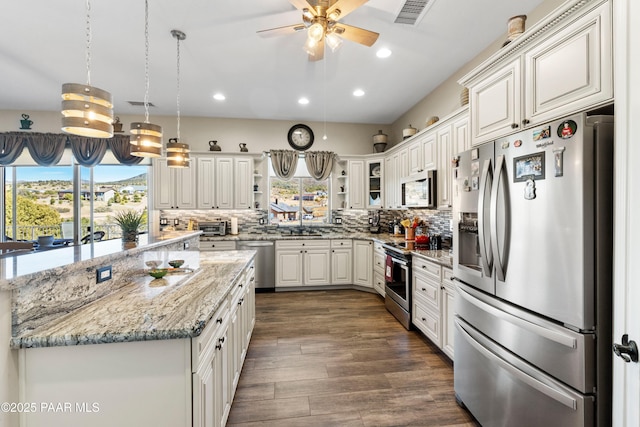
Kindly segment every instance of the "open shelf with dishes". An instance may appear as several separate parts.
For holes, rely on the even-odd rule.
[[[377,160],[371,160],[367,161],[367,181],[366,179],[367,187],[367,196],[368,194],[367,208],[372,209],[380,209],[383,205],[383,189],[382,185],[383,181],[383,163],[381,159]]]

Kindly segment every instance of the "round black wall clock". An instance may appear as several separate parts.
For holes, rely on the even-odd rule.
[[[309,149],[312,145],[314,141],[314,136],[313,132],[309,126],[302,124],[297,124],[292,126],[288,132],[288,142],[291,147],[297,150],[302,151]]]

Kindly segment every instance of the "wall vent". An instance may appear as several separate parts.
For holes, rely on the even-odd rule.
[[[428,10],[436,0],[407,0],[402,7],[397,16],[394,23],[413,25],[417,25],[422,19]]]
[[[140,106],[144,107],[144,101],[126,101],[132,106]],[[154,107],[156,106],[152,103],[150,102],[148,103],[149,107]]]

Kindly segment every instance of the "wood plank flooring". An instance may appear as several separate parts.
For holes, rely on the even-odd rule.
[[[228,421],[228,426],[451,426],[477,426],[470,414],[456,404],[453,389],[453,371],[451,361],[418,332],[407,331],[385,309],[383,299],[376,294],[350,290],[262,293],[256,294],[256,324]]]

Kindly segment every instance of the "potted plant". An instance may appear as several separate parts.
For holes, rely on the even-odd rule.
[[[120,211],[115,214],[114,219],[122,229],[122,240],[125,244],[130,243],[137,243],[138,237],[138,227],[142,224],[144,217],[144,212],[138,212],[134,210],[128,210],[124,211]]]

